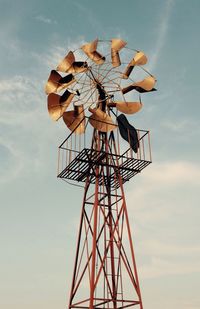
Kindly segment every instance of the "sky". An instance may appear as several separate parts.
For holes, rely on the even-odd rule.
[[[83,189],[72,187],[56,178],[57,148],[69,132],[62,122],[54,123],[48,116],[44,86],[51,69],[55,67],[68,51],[96,38],[105,39],[119,37],[127,41],[130,47],[145,51],[149,59],[148,69],[157,77],[157,92],[144,97],[144,109],[133,118],[136,127],[151,131],[153,163],[140,174],[132,179],[125,187],[129,215],[131,224],[144,307],[150,309],[200,308],[200,252],[199,235],[200,209],[199,205],[200,171],[199,152],[200,148],[199,97],[199,78],[200,66],[199,57],[200,43],[199,39],[200,21],[199,16],[200,4],[199,0],[139,0],[109,0],[105,1],[77,0],[46,1],[42,0],[0,0],[0,153],[0,211],[1,229],[0,238],[1,244],[0,265],[1,277],[0,288],[1,292],[0,307],[6,309],[42,309],[65,308],[69,295]]]

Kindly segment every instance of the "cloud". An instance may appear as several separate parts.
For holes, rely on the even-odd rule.
[[[22,157],[20,151],[16,149],[15,145],[12,141],[3,139],[4,138],[0,137],[0,151],[1,159],[0,172],[1,176],[0,179],[0,183],[8,183],[6,182],[11,181],[14,179],[20,174],[22,170],[23,164],[21,160]]]
[[[83,37],[79,37],[73,41],[68,39],[66,48],[63,46],[57,46],[54,44],[48,47],[48,53],[29,53],[30,60],[37,72],[37,76],[16,75],[6,78],[0,79],[0,98],[1,102],[0,125],[1,129],[0,134],[0,152],[2,164],[1,165],[1,183],[7,183],[19,177],[23,177],[31,171],[37,173],[41,169],[44,173],[46,171],[45,166],[48,162],[48,167],[51,163],[48,153],[49,149],[49,145],[55,145],[55,152],[57,146],[66,136],[66,131],[62,121],[54,123],[49,119],[46,104],[46,96],[44,92],[44,86],[49,74],[50,70],[56,67],[59,62],[70,49],[77,49],[84,40]],[[41,80],[45,73],[46,80]],[[23,50],[19,54],[23,57]],[[49,158],[47,163],[46,158]]]
[[[193,273],[200,272],[200,262],[198,261],[195,263],[183,262],[181,261],[177,262],[177,260],[173,262],[169,261],[169,259],[163,259],[155,257],[153,257],[150,263],[142,266],[139,271],[141,275],[141,277],[146,278],[153,278],[162,276],[167,275],[188,274]]]
[[[192,245],[186,246],[185,245],[181,246],[173,243],[166,242],[164,243],[157,239],[151,239],[150,241],[144,240],[143,245],[142,243],[143,250],[142,248],[143,253],[159,256],[163,258],[164,257],[173,257],[178,255],[187,257],[189,256],[200,255],[200,246],[195,245],[197,246]]]
[[[48,148],[48,143],[50,144],[54,142],[55,133],[54,128],[48,118],[48,114],[46,108],[46,97],[43,93],[43,85],[38,80],[24,76],[19,75],[6,79],[2,79],[0,82],[0,92],[1,108],[0,121],[1,131],[0,135],[1,168],[1,183],[12,181],[18,177],[25,177],[31,170],[32,173],[39,171],[46,159]]]
[[[185,186],[196,187],[200,186],[200,165],[187,161],[173,161],[173,157],[171,162],[169,161],[154,163],[149,167],[149,171],[144,170],[141,174],[135,177],[138,184],[136,188],[132,190],[128,189],[128,199],[136,199],[136,207],[141,209],[141,203],[145,202],[146,196],[156,194],[156,197],[160,196],[155,193],[164,190],[171,190],[174,188],[180,188]]]
[[[35,19],[41,22],[48,24],[57,24],[57,21],[53,20],[42,15],[39,15],[35,17]]]
[[[16,75],[10,78],[0,80],[0,90],[1,106],[0,123],[13,126],[17,124],[21,127],[28,122],[29,117],[32,117],[33,113],[37,113],[42,101],[41,88],[41,84],[33,78],[31,78],[24,76]]]
[[[160,19],[158,27],[157,27],[159,30],[157,34],[157,40],[155,44],[155,49],[153,50],[153,54],[151,57],[151,62],[149,68],[150,71],[155,69],[157,62],[160,56],[160,54],[165,44],[167,37],[170,19],[171,12],[174,4],[174,0],[167,0],[165,3],[163,10],[160,15]]]
[[[190,183],[190,185],[197,186],[200,184],[200,178],[198,177],[200,174],[200,166],[197,164],[192,163],[187,161],[172,161],[174,162],[170,162],[154,163],[154,165],[153,170],[145,175],[146,180],[154,185],[165,186],[167,185],[168,187],[182,185],[180,184]],[[187,175],[187,177],[184,176]]]
[[[75,51],[76,59],[77,60],[82,57],[82,53],[78,50],[85,42],[85,40],[83,36],[79,36],[72,40],[68,37],[67,41],[59,45],[58,44],[54,44],[52,43],[48,48],[48,52],[43,53],[39,53],[33,52],[31,54],[34,59],[44,67],[48,68],[49,70],[54,69],[56,68],[58,64],[66,55],[70,50]]]
[[[189,161],[174,161],[166,162],[154,163],[149,171],[145,171],[140,175],[136,177],[135,185],[127,191],[127,202],[130,221],[133,225],[133,231],[136,238],[136,249],[137,253],[140,257],[139,272],[143,278],[151,278],[163,276],[194,273],[200,271],[200,247],[196,237],[199,232],[198,218],[200,214],[199,208],[197,207],[199,198],[195,192],[200,185],[200,165]]]
[[[168,130],[170,130],[176,134],[178,133],[182,133],[184,132],[183,136],[184,138],[187,136],[196,135],[197,137],[197,133],[200,131],[200,127],[199,122],[195,121],[194,119],[190,119],[188,116],[186,119],[181,119],[178,121],[169,121],[171,120],[163,121],[160,125]]]

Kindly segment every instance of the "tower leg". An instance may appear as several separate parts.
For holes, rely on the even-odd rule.
[[[90,288],[90,307],[88,308],[93,309],[94,307],[94,301],[95,283],[95,278],[96,260],[97,242],[97,232],[98,214],[98,196],[99,184],[98,175],[99,169],[97,166],[96,171],[96,175],[95,192],[94,211],[93,227],[92,246],[92,256],[91,269]]]

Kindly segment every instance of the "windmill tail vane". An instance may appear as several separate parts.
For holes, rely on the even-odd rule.
[[[143,67],[148,61],[147,57],[144,52],[128,48],[126,42],[118,38],[105,41],[96,39],[75,51],[69,51],[56,68],[51,71],[45,87],[49,115],[53,121],[58,121],[62,118],[69,132],[68,136],[59,147],[57,177],[72,184],[78,183],[83,186],[84,190],[79,230],[78,234],[71,288],[69,294],[68,308],[111,308],[115,309],[133,307],[142,309],[143,307],[135,256],[124,190],[124,184],[139,173],[152,162],[149,131],[135,128],[127,117],[139,112],[143,106],[141,95],[155,91],[156,78]],[[71,206],[66,203],[66,207]]]

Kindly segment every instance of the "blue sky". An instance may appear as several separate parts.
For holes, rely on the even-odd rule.
[[[72,273],[74,250],[82,196],[82,189],[70,187],[63,182],[56,179],[57,147],[69,132],[62,123],[53,123],[49,117],[46,107],[46,98],[43,89],[50,70],[61,60],[68,50],[98,37],[104,39],[119,37],[127,41],[129,46],[145,51],[149,58],[148,68],[158,79],[158,92],[144,97],[144,109],[133,118],[136,128],[151,129],[153,158],[153,164],[136,177],[126,186],[127,202],[133,234],[144,307],[150,309],[167,308],[200,309],[199,283],[200,285],[199,203],[200,173],[199,154],[200,147],[199,136],[200,131],[199,114],[199,78],[200,66],[199,57],[200,43],[199,38],[200,22],[199,18],[200,2],[196,0],[186,1],[182,0],[98,1],[84,0],[66,1],[0,0],[0,100],[1,104],[0,121],[0,160],[1,242],[1,291],[0,306],[5,309],[46,308],[64,308],[68,298]]]

